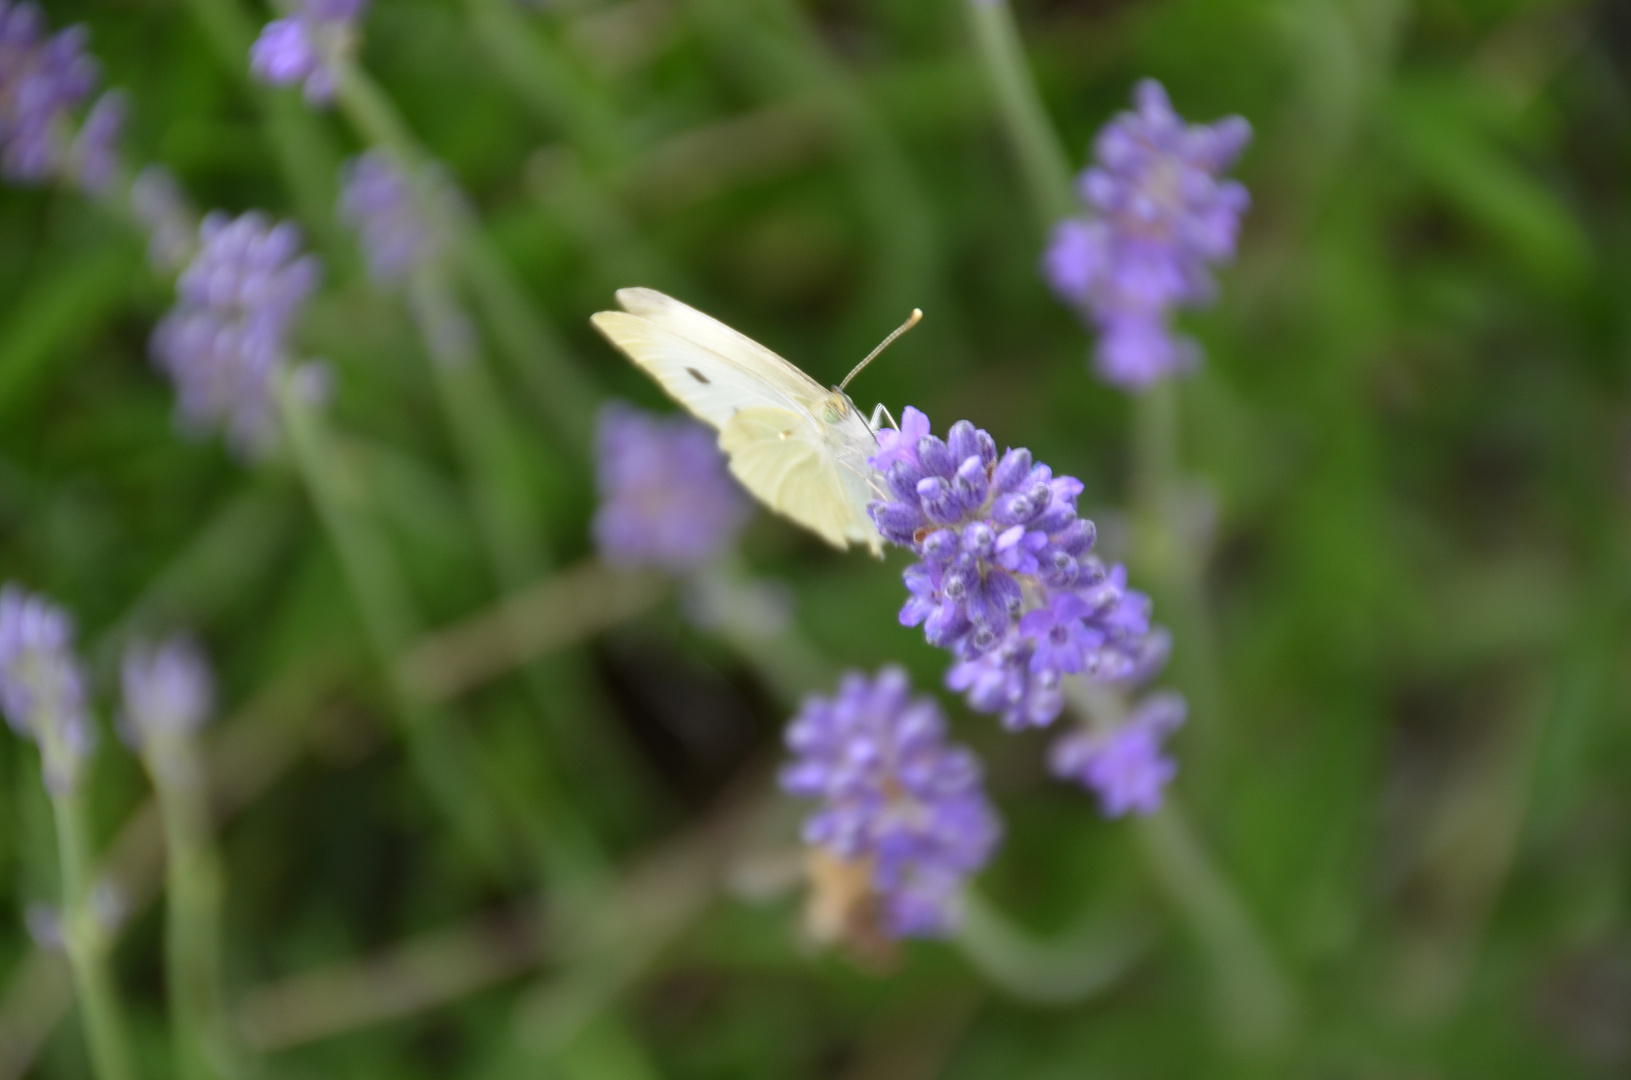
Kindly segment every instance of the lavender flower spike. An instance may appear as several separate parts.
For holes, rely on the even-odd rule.
[[[689,419],[660,417],[615,401],[600,410],[597,437],[597,483],[601,501],[591,526],[598,549],[607,562],[623,567],[650,566],[678,574],[699,569],[728,550],[750,515],[752,506],[731,478],[712,432]]]
[[[133,644],[126,652],[121,669],[124,704],[123,718],[126,736],[139,748],[151,741],[194,735],[210,717],[213,703],[213,682],[209,666],[197,644],[188,637],[176,635],[157,646],[144,643]]]
[[[1089,317],[1099,332],[1095,366],[1103,380],[1134,391],[1194,367],[1200,353],[1195,343],[1171,330],[1174,309],[1208,303],[1216,290],[1208,266],[1233,259],[1239,222],[1251,200],[1240,183],[1219,178],[1249,142],[1252,130],[1244,119],[1232,116],[1210,126],[1185,124],[1173,111],[1165,90],[1154,80],[1144,80],[1134,90],[1135,111],[1118,115],[1101,130],[1095,145],[1096,162],[1081,174],[1077,185],[1088,215],[1059,222],[1044,258],[1043,272],[1059,297]]]
[[[71,113],[91,95],[99,79],[96,64],[82,51],[87,34],[83,26],[74,26],[47,37],[44,16],[36,3],[0,0],[0,173],[12,180],[35,183],[64,173],[67,168]]]
[[[1130,812],[1146,816],[1160,809],[1166,788],[1177,772],[1176,763],[1163,752],[1163,741],[1184,722],[1187,710],[1184,698],[1173,691],[1152,694],[1140,702],[1120,728],[1108,733],[1078,731],[1060,738],[1050,750],[1050,769],[1056,776],[1075,781],[1098,795],[1104,816],[1115,818]]]
[[[903,626],[923,625],[928,642],[951,651],[957,660],[946,679],[978,711],[997,714],[1008,728],[1048,725],[1064,708],[1060,680],[1076,673],[1107,683],[1151,676],[1165,653],[1152,642],[1148,598],[1127,588],[1125,568],[1107,567],[1092,554],[1095,525],[1078,516],[1074,504],[1084,485],[1073,477],[1057,476],[1023,449],[1010,449],[999,457],[993,438],[966,420],[952,426],[945,441],[932,435],[927,416],[908,406],[898,432],[879,432],[879,453],[869,460],[886,475],[891,498],[872,503],[868,510],[884,539],[912,550],[919,560],[903,573],[909,596],[899,615]]]
[[[359,233],[372,277],[382,284],[398,283],[410,276],[417,268],[438,254],[438,239],[414,202],[414,193],[404,168],[385,151],[370,150],[347,162],[343,170],[340,215]]]
[[[40,746],[46,786],[55,794],[66,794],[78,784],[83,764],[95,742],[86,712],[83,675],[73,652],[74,627],[68,614],[43,597],[29,593],[10,583],[0,589],[0,708],[13,730]]]
[[[320,270],[315,258],[301,253],[301,234],[291,223],[274,223],[262,213],[250,212],[235,218],[214,211],[199,226],[199,250],[178,279],[178,304],[156,327],[150,344],[155,364],[170,377],[178,392],[178,413],[183,425],[195,429],[225,427],[229,442],[244,455],[257,456],[273,443],[276,430],[271,378],[288,359],[288,335],[316,284]]]
[[[1000,837],[1000,824],[984,795],[979,761],[966,749],[946,743],[946,719],[932,697],[911,698],[908,678],[899,667],[886,667],[871,681],[858,671],[845,675],[835,698],[809,697],[787,730],[786,741],[796,758],[781,774],[781,788],[794,796],[820,800],[821,806],[805,821],[804,840],[844,866],[864,868],[872,897],[881,905],[884,934],[894,937],[937,936],[951,932],[957,921],[957,899],[963,882],[987,863]]]
[[[354,46],[354,23],[366,6],[367,0],[301,0],[294,14],[268,23],[251,49],[251,69],[261,80],[274,85],[303,84],[306,99],[313,104],[324,104],[332,100],[336,89],[338,63]]]

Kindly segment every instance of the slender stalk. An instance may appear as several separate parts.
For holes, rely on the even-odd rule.
[[[172,1029],[178,1073],[186,1079],[242,1076],[221,1004],[220,911],[223,888],[221,870],[212,838],[211,814],[199,750],[191,735],[148,735],[142,755],[152,783],[163,826],[166,854],[166,959]]]
[[[360,67],[348,61],[339,68],[338,101],[344,113],[367,140],[396,154],[417,186],[421,207],[447,231],[457,266],[518,375],[555,426],[561,445],[580,458],[587,457],[597,394],[571,363],[567,348],[554,329],[532,308],[523,289],[466,209],[424,191],[422,179],[429,159],[387,96]]]
[[[1054,131],[1025,58],[1022,42],[1008,0],[964,0],[976,47],[1030,194],[1035,212],[1043,229],[1077,212],[1068,157]]]
[[[62,922],[64,943],[71,969],[96,1080],[130,1080],[134,1077],[125,1025],[108,960],[109,934],[95,908],[92,846],[81,783],[71,783],[50,792],[57,834],[63,901]],[[59,744],[61,736],[55,723],[37,723],[45,760],[68,761],[75,752]]]
[[[417,635],[417,622],[385,541],[359,506],[362,501],[360,482],[336,450],[319,410],[301,396],[293,375],[283,374],[277,378],[276,397],[297,467],[336,552],[377,663],[383,671],[404,730],[412,762],[442,810],[458,828],[469,847],[494,871],[504,866],[502,839],[458,744],[453,741],[447,717],[411,692],[399,679],[394,660]]]
[[[1014,924],[972,888],[965,894],[963,918],[956,940],[966,959],[990,981],[1021,1000],[1047,1005],[1072,1004],[1098,995],[1113,986],[1149,948],[1154,935],[1148,922],[1135,916],[1104,917],[1065,939],[1039,940]]]
[[[1281,1050],[1292,1034],[1296,1010],[1291,990],[1246,908],[1223,872],[1216,866],[1173,794],[1169,792],[1163,808],[1152,816],[1137,819],[1134,824],[1142,855],[1168,900],[1187,922],[1210,960],[1214,1008],[1225,1038],[1238,1050],[1257,1054]],[[1126,704],[1119,693],[1074,676],[1065,680],[1066,695],[1079,722],[1095,730],[1114,729],[1125,720]]]

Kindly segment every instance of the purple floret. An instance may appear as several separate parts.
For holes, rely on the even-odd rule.
[[[332,100],[336,90],[337,61],[352,45],[353,25],[366,6],[366,0],[303,0],[292,15],[268,23],[252,46],[250,56],[251,70],[262,80],[273,85],[303,84],[305,97],[313,104],[324,104]]]
[[[73,113],[96,89],[99,75],[96,63],[83,52],[88,31],[78,25],[49,36],[40,6],[32,2],[16,3],[0,0],[0,173],[13,181],[36,182],[63,175],[67,169]]]
[[[184,636],[176,636],[156,646],[144,643],[133,644],[126,652],[121,668],[125,733],[133,744],[140,746],[150,740],[195,734],[209,718],[213,702],[213,681],[208,663],[196,643]]]
[[[343,171],[340,216],[359,233],[372,277],[382,284],[397,283],[409,277],[418,267],[437,253],[434,233],[421,214],[404,169],[388,153],[372,149],[347,162]]]
[[[1164,752],[1164,740],[1183,723],[1188,708],[1181,694],[1165,692],[1147,696],[1120,727],[1111,732],[1076,732],[1060,738],[1050,750],[1050,768],[1055,775],[1081,784],[1098,795],[1102,811],[1108,817],[1119,817],[1129,813],[1152,815],[1163,803],[1165,789],[1177,772],[1176,762]]]
[[[897,937],[941,936],[955,929],[961,885],[988,862],[1001,835],[1001,826],[984,793],[980,763],[967,749],[946,743],[947,721],[932,697],[911,698],[908,677],[899,667],[885,667],[872,681],[859,671],[845,674],[836,697],[809,697],[786,731],[786,743],[796,758],[780,775],[782,789],[797,797],[819,800],[821,805],[804,823],[804,840],[844,863],[868,866],[873,890],[883,905],[887,931]]]
[[[903,626],[923,625],[928,642],[951,651],[958,661],[947,675],[947,686],[964,694],[974,709],[999,715],[1008,728],[1048,725],[1063,709],[1061,678],[1078,674],[1101,681],[1124,681],[1151,674],[1151,662],[1162,650],[1151,642],[1148,598],[1128,588],[1123,567],[1106,567],[1093,555],[1094,523],[1078,516],[1075,505],[1083,484],[1033,461],[1027,449],[1011,449],[999,456],[991,435],[963,420],[952,426],[945,441],[932,435],[927,416],[908,406],[899,431],[879,432],[879,452],[870,461],[885,474],[892,498],[875,502],[868,509],[883,538],[919,556],[903,575],[909,596],[899,615]]]
[[[1200,355],[1195,343],[1171,330],[1174,309],[1207,304],[1216,292],[1209,266],[1233,259],[1240,220],[1251,200],[1243,184],[1221,178],[1250,140],[1251,128],[1241,117],[1229,117],[1213,125],[1187,125],[1173,110],[1164,88],[1151,79],[1134,88],[1136,111],[1119,114],[1102,129],[1095,143],[1095,163],[1081,174],[1077,186],[1088,216],[1058,223],[1043,262],[1044,275],[1061,299],[1088,315],[1100,333],[1096,359],[1099,375],[1114,385],[1136,390],[1194,367]]]
[[[288,358],[288,335],[317,283],[320,268],[314,257],[303,254],[300,232],[295,226],[252,211],[236,218],[214,211],[199,226],[199,249],[178,279],[178,303],[155,328],[151,344],[154,362],[174,382],[178,397],[178,415],[183,425],[196,431],[224,427],[229,441],[241,454],[255,457],[274,442],[276,429],[272,379]]]
[[[77,785],[82,765],[93,746],[93,733],[86,713],[84,679],[74,652],[74,625],[67,613],[42,596],[32,594],[11,583],[0,589],[0,708],[14,731],[40,745],[46,783],[55,794],[65,793]]]
[[[591,526],[598,551],[609,564],[627,567],[648,566],[674,573],[687,573],[711,562],[729,550],[751,513],[751,505],[729,474],[712,430],[683,417],[664,418],[616,401],[601,409],[596,440],[597,476],[600,504]]]

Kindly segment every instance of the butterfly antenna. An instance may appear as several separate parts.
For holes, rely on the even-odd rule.
[[[891,333],[858,364],[849,373],[837,387],[840,392],[887,347],[903,334],[916,325],[924,317],[921,309],[914,308],[908,319]]]

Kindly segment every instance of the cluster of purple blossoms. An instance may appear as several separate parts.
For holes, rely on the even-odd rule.
[[[195,641],[185,636],[175,636],[156,646],[142,642],[132,645],[125,654],[121,669],[124,710],[122,717],[124,733],[133,745],[140,747],[152,740],[190,736],[198,732],[209,718],[213,703],[213,681],[208,663]]]
[[[178,279],[178,305],[156,326],[151,344],[155,363],[174,383],[178,396],[178,413],[183,424],[196,430],[224,426],[233,448],[251,457],[264,451],[274,440],[276,429],[272,379],[286,359],[288,334],[318,281],[319,265],[313,256],[303,255],[300,231],[288,222],[275,223],[257,211],[233,218],[217,211],[206,216],[199,228],[199,249]]]
[[[66,612],[42,597],[9,584],[0,589],[0,709],[15,732],[40,746],[46,784],[54,794],[63,794],[76,787],[83,763],[93,746],[94,736],[86,711],[84,679],[74,652],[74,625]]]
[[[615,566],[652,566],[675,574],[698,570],[727,551],[748,519],[752,507],[727,470],[713,431],[684,417],[664,418],[616,401],[602,408],[598,420],[596,452],[600,504],[593,519],[592,532],[602,557]]]
[[[306,99],[314,105],[331,102],[336,90],[337,76],[336,61],[353,47],[353,25],[367,4],[367,0],[299,0],[295,14],[267,23],[251,50],[251,69],[259,78],[273,85],[303,84]]]
[[[879,453],[870,460],[885,476],[892,497],[870,505],[871,516],[885,540],[912,550],[921,560],[904,571],[909,597],[899,616],[903,626],[923,625],[928,642],[951,651],[957,660],[946,679],[978,711],[997,714],[1009,729],[1049,725],[1063,709],[1062,678],[1077,674],[1109,683],[1146,676],[1165,635],[1152,635],[1149,599],[1127,587],[1124,567],[1106,567],[1092,552],[1096,534],[1092,522],[1079,517],[1074,504],[1084,485],[1074,477],[1058,476],[1021,448],[999,455],[990,435],[964,420],[952,426],[945,441],[931,434],[928,417],[908,406],[899,429],[879,432]]]
[[[871,681],[857,671],[845,675],[835,698],[809,697],[786,731],[786,742],[796,759],[781,772],[780,786],[793,796],[820,800],[822,806],[804,822],[804,840],[845,864],[866,866],[873,894],[881,904],[887,933],[895,937],[943,935],[956,926],[958,896],[965,880],[985,865],[1000,838],[1001,826],[984,794],[980,764],[969,750],[946,743],[947,723],[933,698],[911,698],[908,678],[900,668],[886,667]]]
[[[409,277],[418,267],[438,253],[438,238],[419,210],[408,173],[389,153],[372,149],[347,162],[342,173],[340,216],[357,231],[362,241],[371,274],[381,284],[399,283]]]
[[[1152,694],[1141,701],[1119,727],[1109,732],[1079,731],[1060,738],[1050,749],[1049,767],[1056,776],[1079,783],[1096,794],[1106,817],[1120,817],[1130,812],[1149,816],[1161,807],[1166,786],[1176,775],[1177,765],[1164,751],[1165,739],[1182,725],[1188,710],[1183,696],[1171,691]]]
[[[125,116],[124,100],[114,92],[101,97],[75,136],[72,115],[95,90],[100,77],[96,63],[83,52],[87,31],[79,25],[48,35],[44,17],[37,3],[0,1],[0,173],[17,182],[40,182],[57,176],[73,179],[92,192],[102,192],[115,172]]]
[[[1077,188],[1091,215],[1084,219],[1069,219],[1058,224],[1043,262],[1045,275],[1060,298],[1090,316],[1100,334],[1096,353],[1098,373],[1108,382],[1134,391],[1195,366],[1199,347],[1172,330],[1170,322],[1174,308],[1209,303],[1216,289],[1208,265],[1233,258],[1240,218],[1249,205],[1249,194],[1239,182],[1219,179],[1251,139],[1250,125],[1241,117],[1229,117],[1213,125],[1187,125],[1173,110],[1165,90],[1154,80],[1144,80],[1134,90],[1135,111],[1118,115],[1102,129],[1095,143],[1096,163],[1081,174]]]

